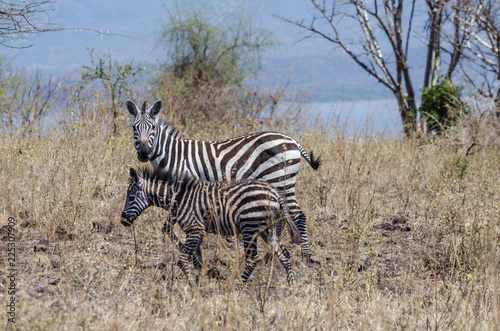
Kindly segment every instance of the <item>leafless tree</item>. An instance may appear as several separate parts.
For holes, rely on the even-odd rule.
[[[445,13],[447,22],[451,22],[451,28],[449,32],[441,35],[442,39],[444,45],[441,46],[442,51],[450,55],[450,59],[448,65],[448,69],[445,75],[445,77],[451,80],[452,74],[459,64],[462,57],[464,57],[464,51],[474,28],[480,12],[477,8],[474,10],[469,10],[470,4],[469,6],[470,0],[454,0],[450,2],[449,10]]]
[[[435,85],[440,75],[441,57],[441,33],[442,29],[444,12],[446,5],[450,0],[425,0],[429,11],[429,33],[427,49],[426,71],[425,71],[423,88]]]
[[[373,1],[368,2],[359,0],[335,1],[330,2],[324,1],[320,3],[315,0],[309,0],[321,15],[313,18],[309,24],[299,21],[285,20],[324,38],[337,45],[350,56],[353,61],[390,90],[396,98],[406,137],[411,135],[417,130],[417,110],[413,85],[410,76],[410,69],[408,63],[408,56],[409,38],[413,16],[413,9],[408,18],[410,23],[403,29],[403,0],[377,2]],[[350,21],[351,27],[356,26],[357,40],[348,41],[353,34],[340,29],[346,21]],[[328,22],[328,31],[318,28],[316,24],[319,19]],[[391,54],[384,54],[383,49],[389,48]],[[410,9],[414,8],[415,2],[414,0]]]
[[[437,84],[440,76],[452,81],[453,72],[454,73],[463,56],[464,50],[472,29],[478,16],[478,12],[462,10],[469,5],[469,0],[426,0],[428,19],[427,27],[428,35],[426,36],[427,42],[427,50],[426,67],[422,89],[428,88]],[[427,133],[427,114],[421,113],[421,120],[420,124],[423,131]],[[449,55],[449,59],[444,61],[447,65],[447,71],[441,71],[442,61],[441,52]]]
[[[42,21],[45,14],[54,9],[50,6],[56,2],[52,0],[33,0],[29,1],[18,1],[14,2],[0,1],[0,45],[12,48],[24,48],[30,46],[18,46],[13,43],[14,40],[27,39],[32,35],[37,33],[51,31],[57,31],[62,29],[62,27]]]
[[[302,28],[335,44],[350,57],[353,61],[390,90],[396,98],[405,136],[412,136],[417,130],[417,112],[415,90],[411,77],[412,66],[408,61],[408,52],[411,39],[415,29],[413,25],[417,1],[399,0],[366,1],[360,0],[341,0],[325,1],[309,0],[320,15],[313,17],[309,23],[281,18],[286,21]],[[426,0],[428,19],[426,27],[428,32],[427,57],[423,87],[435,85],[441,74],[441,68],[442,32],[444,24],[450,22],[453,17],[446,9],[456,8],[450,5],[463,0]],[[459,29],[449,41],[447,51],[450,55],[446,76],[450,78],[462,54],[462,48],[465,42],[464,29]]]
[[[2,64],[0,68],[0,127],[3,132],[8,133],[19,132],[23,135],[28,135],[34,129],[42,123],[48,111],[55,104],[56,85],[52,80],[44,81],[40,71],[30,74],[23,70],[13,73],[8,67],[8,65]]]
[[[28,40],[33,35],[44,32],[52,32],[70,29],[74,29],[76,27],[69,27],[50,22],[50,16],[60,4],[55,0],[25,0],[10,2],[0,0],[0,45],[5,47],[14,48],[26,48],[31,46],[30,43],[21,45],[14,41],[23,40]],[[95,32],[104,35],[113,35],[136,39],[136,38],[115,33],[104,32],[89,28],[79,28],[77,29]]]
[[[465,55],[469,61],[465,62],[463,71],[468,82],[473,85],[480,94],[494,101],[496,113],[500,112],[500,2],[497,0],[467,0],[467,5],[461,8],[465,15],[470,17],[476,15],[477,19],[474,27],[470,33],[470,37],[467,42]],[[459,28],[465,29],[465,25],[462,23]]]

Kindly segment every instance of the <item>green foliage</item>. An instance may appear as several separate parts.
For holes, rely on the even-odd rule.
[[[274,44],[268,32],[254,27],[249,17],[235,17],[229,11],[222,14],[208,3],[202,7],[183,9],[176,2],[175,11],[168,11],[168,22],[163,28],[157,44],[165,51],[164,62],[154,77],[155,94],[157,98],[161,98],[168,107],[164,113],[175,114],[175,120],[188,127],[201,123],[206,123],[212,131],[227,125],[237,127],[247,120],[254,123],[253,119],[261,117],[263,112],[271,112],[273,105],[271,100],[280,99],[279,92],[253,88],[245,82],[257,73],[260,63],[260,52]]]
[[[133,65],[133,62],[123,64],[117,61],[113,61],[111,54],[109,50],[107,55],[101,56],[94,54],[94,48],[89,49],[90,59],[90,65],[84,66],[81,71],[81,82],[78,87],[78,93],[81,93],[86,86],[97,80],[101,82],[105,93],[108,98],[111,105],[110,108],[113,119],[113,132],[116,133],[116,122],[120,108],[122,104],[122,97],[129,94],[131,91],[130,85],[131,79],[143,69]]]
[[[189,11],[183,11],[178,8],[175,13],[169,13],[168,23],[164,27],[159,39],[159,45],[166,47],[166,62],[163,72],[169,72],[186,85],[193,86],[208,84],[215,87],[220,87],[228,85],[241,85],[246,78],[257,70],[260,62],[259,53],[262,49],[270,46],[269,36],[267,32],[254,28],[249,20],[244,18],[235,19],[230,17],[222,17],[213,13],[193,8]]]
[[[443,130],[455,124],[460,117],[467,114],[467,108],[465,103],[461,98],[461,90],[462,88],[454,84],[448,79],[440,79],[436,85],[424,89],[422,93],[420,110],[422,115],[426,118],[426,124],[429,130],[439,134],[443,132]]]

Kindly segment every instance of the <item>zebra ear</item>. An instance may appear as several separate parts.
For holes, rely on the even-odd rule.
[[[162,105],[162,100],[158,100],[151,108],[149,111],[150,116],[153,117],[158,114],[161,109]]]
[[[129,169],[129,173],[131,178],[134,183],[138,184],[139,182],[139,178],[138,174],[136,170],[130,167]]]
[[[139,114],[139,110],[138,108],[135,104],[135,103],[129,100],[126,100],[126,106],[130,114],[134,116],[137,116],[138,112]]]

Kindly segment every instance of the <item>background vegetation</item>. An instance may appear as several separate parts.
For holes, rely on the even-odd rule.
[[[218,70],[234,73],[241,60],[226,62],[227,69],[214,68],[206,61],[201,76],[191,69],[179,74],[177,61],[163,63],[149,91],[131,89],[137,66],[115,62],[111,58],[92,55],[89,65],[83,66],[79,82],[49,84],[42,76],[11,71],[5,63],[1,68],[0,199],[2,226],[10,216],[16,218],[17,323],[8,325],[6,313],[0,313],[0,324],[13,329],[94,329],[99,330],[164,329],[496,329],[500,327],[499,293],[500,135],[499,122],[478,104],[470,103],[467,116],[459,117],[439,135],[397,140],[382,136],[345,136],[346,128],[339,124],[316,122],[309,126],[300,125],[311,120],[300,99],[289,95],[287,90],[242,84],[240,78],[225,80],[196,80]],[[128,181],[127,165],[138,166],[128,112],[121,106],[126,93],[139,102],[153,95],[164,100],[162,114],[189,138],[215,140],[265,129],[284,131],[297,139],[307,149],[321,155],[324,163],[316,173],[304,165],[298,178],[297,197],[307,216],[313,255],[309,264],[299,261],[300,247],[287,243],[292,255],[297,282],[288,287],[282,266],[272,262],[260,265],[248,285],[241,288],[235,286],[241,268],[243,249],[237,240],[233,243],[211,235],[205,245],[205,264],[198,288],[191,289],[175,263],[179,255],[174,244],[160,232],[167,213],[153,207],[141,216],[132,230],[119,223]],[[0,228],[0,304],[7,306],[7,227]],[[208,24],[200,29],[213,29]]]
[[[462,100],[461,93],[461,88],[455,85],[448,79],[441,79],[434,85],[423,90],[421,98],[421,104],[420,109],[421,115],[425,120],[427,129],[435,133],[442,133],[447,129],[454,126],[459,119],[467,115],[467,104]]]

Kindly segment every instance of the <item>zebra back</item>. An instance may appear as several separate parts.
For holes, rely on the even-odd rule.
[[[177,172],[182,161],[186,159],[186,167],[197,177],[211,181],[232,181],[244,179],[260,179],[272,183],[280,183],[296,176],[302,156],[310,164],[313,169],[317,169],[321,162],[319,158],[314,158],[313,154],[309,155],[296,140],[280,132],[260,132],[228,139],[216,141],[206,141],[183,139],[179,131],[158,116],[159,133],[153,145],[153,149],[149,158],[154,168],[158,168],[163,171],[173,173]]]

